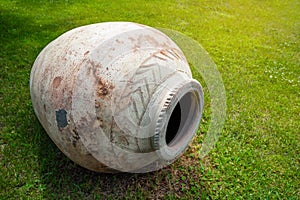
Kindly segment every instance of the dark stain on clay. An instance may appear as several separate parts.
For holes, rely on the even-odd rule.
[[[100,63],[95,63],[94,61],[90,60],[88,60],[88,64],[91,66],[88,67],[87,74],[88,75],[94,75],[94,77],[97,73],[97,69],[102,68],[102,64]]]
[[[101,103],[95,99],[95,107],[96,109],[101,107]]]
[[[88,55],[90,51],[86,51],[84,54],[84,56]]]
[[[103,120],[104,119],[102,119],[98,116],[97,115],[97,120],[101,122],[102,124]]]
[[[73,129],[72,131],[72,135],[73,139],[72,144],[75,148],[76,146],[77,141],[81,138],[80,137],[76,129]]]
[[[102,98],[110,94],[112,89],[114,89],[114,85],[111,83],[106,81],[101,78],[98,80],[97,87],[97,91],[96,89],[97,95],[98,97]]]
[[[61,110],[56,111],[56,117],[57,125],[59,129],[66,127],[68,124],[66,114],[67,116],[67,112],[63,109],[59,109]]]
[[[55,77],[53,81],[52,85],[54,88],[58,88],[61,83],[62,79],[62,77],[60,76],[56,77]]]

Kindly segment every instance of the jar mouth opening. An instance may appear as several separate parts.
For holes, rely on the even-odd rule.
[[[194,134],[192,133],[191,133],[190,126],[194,126],[198,124],[200,115],[200,108],[199,101],[194,91],[190,91],[183,95],[179,100],[175,106],[166,125],[167,126],[165,136],[166,144],[168,147],[172,147],[177,145],[181,145],[181,144],[185,138],[183,137],[187,134]]]
[[[170,118],[167,125],[165,141],[166,140],[166,145],[170,146],[173,141],[174,143],[174,139],[179,135],[177,133],[179,132],[180,124],[182,120],[181,119],[182,115],[181,114],[181,107],[179,101],[171,114]]]
[[[175,88],[175,89],[165,96],[165,100],[166,99],[159,116],[156,126],[156,132],[154,136],[154,147],[156,147],[157,152],[162,159],[167,160],[172,160],[177,158],[186,148],[191,141],[196,132],[201,119],[204,101],[202,88],[199,82],[195,80],[190,80]]]

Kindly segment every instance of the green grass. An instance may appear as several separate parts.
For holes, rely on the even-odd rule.
[[[200,197],[207,199],[300,199],[300,88],[300,3],[296,0],[280,1],[274,0],[264,1],[254,0],[202,1],[198,0],[156,1],[128,0],[124,1],[34,0],[0,0],[0,30],[1,40],[0,65],[0,199],[113,199],[117,198],[140,199],[175,199],[179,198],[190,199]],[[94,173],[79,167],[63,155],[48,137],[35,116],[31,104],[29,90],[29,78],[31,67],[36,57],[45,45],[64,32],[78,26],[105,21],[132,21],[152,26],[177,30],[197,40],[210,54],[222,75],[227,94],[227,117],[225,125],[215,149],[203,160],[197,159],[196,153],[199,149],[202,134],[198,135],[191,147],[180,159],[170,166],[157,172],[145,174],[121,174],[111,175]],[[209,123],[209,105],[206,104],[204,116],[199,132],[206,133]]]

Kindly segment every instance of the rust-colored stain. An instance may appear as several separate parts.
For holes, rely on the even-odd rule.
[[[111,90],[114,89],[114,85],[111,83],[106,81],[101,78],[98,80],[96,92],[98,97],[102,98],[110,94]]]
[[[102,118],[98,116],[97,115],[97,119],[100,125],[99,124],[100,128],[104,128],[104,122]]]
[[[170,59],[174,60],[174,59],[171,55],[174,55],[172,54],[170,55],[170,52],[165,50],[161,50],[160,53],[161,54],[165,57],[169,58]]]
[[[160,53],[166,56],[167,56],[167,54],[166,50],[161,50]]]
[[[101,107],[101,103],[99,101],[95,100],[95,108],[100,108]]]
[[[88,55],[90,51],[86,51],[84,54],[84,56]]]
[[[97,116],[97,120],[101,122],[102,124],[103,120],[102,118],[101,120],[101,118]]]
[[[52,84],[54,88],[58,88],[61,83],[62,79],[62,77],[60,76],[56,77],[55,77]]]

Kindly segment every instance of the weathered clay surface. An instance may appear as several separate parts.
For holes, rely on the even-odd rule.
[[[118,22],[95,24],[74,29],[62,35],[45,47],[36,60],[32,68],[30,84],[32,100],[35,112],[44,128],[51,138],[64,154],[80,165],[94,171],[111,172],[119,171],[136,172],[141,170],[150,171],[158,169],[158,165],[164,165],[169,160],[161,162],[159,154],[153,145],[153,138],[157,123],[159,112],[164,103],[165,93],[172,90],[175,85],[181,83],[191,80],[191,73],[187,62],[183,54],[173,41],[157,30],[141,25],[133,23]],[[174,84],[166,83],[172,79]],[[180,151],[184,150],[186,143]]]

